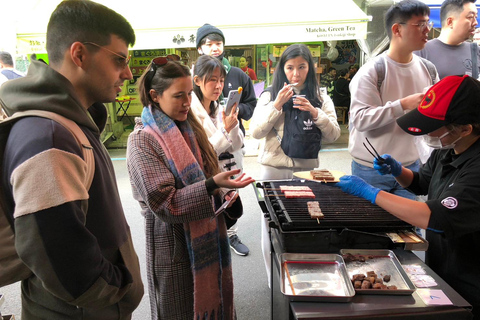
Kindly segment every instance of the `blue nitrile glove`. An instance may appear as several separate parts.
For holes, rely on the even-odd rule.
[[[369,184],[362,179],[356,176],[350,175],[347,175],[340,177],[339,182],[335,185],[341,188],[344,192],[360,197],[364,198],[375,204],[375,202],[377,195],[380,191],[380,189],[374,187]]]
[[[383,154],[381,157],[385,160],[383,164],[380,164],[377,158],[374,159],[373,164],[373,168],[378,171],[380,175],[392,174],[394,177],[398,177],[402,172],[402,165],[392,157],[388,154]]]

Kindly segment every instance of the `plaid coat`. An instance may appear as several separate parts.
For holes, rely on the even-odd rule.
[[[161,147],[154,137],[139,128],[138,124],[136,129],[129,137],[127,149],[127,165],[134,197],[140,204],[142,214],[145,218],[146,238],[147,274],[152,315],[152,319],[193,319],[193,279],[183,223],[208,218],[214,216],[213,198],[207,193],[205,182],[201,181],[182,188],[168,167],[166,157]]]

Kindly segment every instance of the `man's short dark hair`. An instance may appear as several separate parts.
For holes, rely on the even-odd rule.
[[[420,1],[416,0],[403,0],[391,6],[387,11],[385,15],[385,26],[389,39],[392,39],[392,34],[391,27],[396,23],[404,23],[411,19],[414,16],[421,16],[430,15],[430,10],[428,6],[424,3]]]
[[[135,35],[133,29],[127,20],[122,16],[109,8],[95,2],[86,0],[71,0],[60,3],[52,14],[47,29],[47,50],[50,62],[55,63],[63,60],[64,52],[75,42],[93,42],[102,45],[108,45],[112,34],[116,35],[125,41],[129,45],[135,44]]]
[[[5,65],[13,67],[13,59],[10,53],[9,53],[5,51],[0,51],[0,62],[1,62]]]
[[[339,75],[340,77],[344,77],[348,72],[348,71],[347,69],[343,69],[339,71]]]
[[[467,3],[474,3],[477,1],[475,0],[445,0],[442,4],[440,12],[440,18],[442,27],[444,27],[447,19],[450,16],[454,15],[458,15],[464,10],[463,6]]]
[[[333,70],[337,71],[335,70],[337,69],[333,67],[329,67],[328,72],[329,73]]]

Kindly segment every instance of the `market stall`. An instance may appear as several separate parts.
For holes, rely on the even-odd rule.
[[[416,234],[413,226],[397,218],[366,200],[343,193],[340,189],[323,182],[294,179],[290,180],[262,181],[257,183],[255,189],[260,206],[269,222],[272,258],[271,294],[272,298],[272,319],[363,319],[471,319],[470,305],[411,251],[419,251],[428,249],[428,242]],[[317,201],[320,205],[323,217],[313,220],[308,208],[311,201]],[[287,195],[288,188],[310,189],[313,195],[308,197]],[[359,286],[352,280],[359,274],[367,275]],[[365,280],[371,281],[370,286],[363,287]]]

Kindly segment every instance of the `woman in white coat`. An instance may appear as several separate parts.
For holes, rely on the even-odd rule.
[[[227,152],[234,156],[234,160],[238,169],[243,169],[243,157],[242,148],[244,137],[243,132],[239,129],[238,110],[238,105],[234,105],[229,115],[226,115],[219,105],[218,101],[223,89],[226,72],[220,60],[212,56],[202,55],[196,62],[194,67],[193,88],[194,94],[192,95],[191,108],[193,112],[203,126],[210,142],[219,156]],[[231,248],[239,255],[248,255],[248,249],[240,240],[237,235],[237,226],[236,221],[227,220],[228,234]]]

